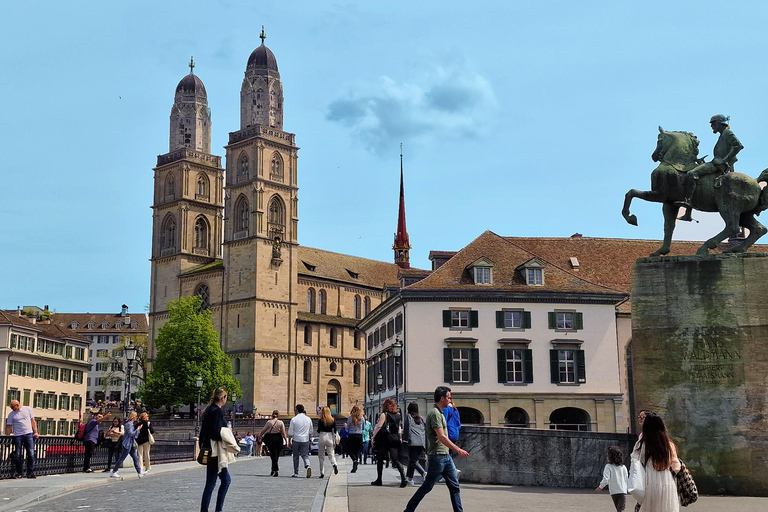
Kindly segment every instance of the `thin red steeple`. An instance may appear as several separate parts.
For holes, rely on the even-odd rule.
[[[400,188],[399,207],[397,229],[394,240],[393,248],[395,255],[395,263],[401,268],[406,269],[410,268],[409,257],[409,251],[411,248],[406,227],[403,170],[403,164],[402,143],[400,146],[401,151],[400,156]]]

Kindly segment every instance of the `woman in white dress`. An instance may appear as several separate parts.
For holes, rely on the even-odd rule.
[[[678,458],[676,447],[670,438],[664,423],[660,416],[648,415],[645,419],[643,426],[643,433],[638,455],[645,468],[645,477],[646,488],[645,499],[641,505],[640,512],[679,512],[680,507],[675,479],[670,469],[676,472],[680,470],[680,462]]]

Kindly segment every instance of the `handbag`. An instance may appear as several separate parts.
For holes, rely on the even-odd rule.
[[[646,477],[645,472],[645,467],[638,458],[632,457],[631,460],[628,482],[628,493],[639,503],[643,503],[645,496],[645,481]]]
[[[679,500],[682,506],[687,506],[698,500],[698,490],[690,472],[682,459],[678,459],[681,465],[681,469],[676,473],[672,472],[676,483]]]
[[[149,445],[155,444],[155,439],[152,433],[150,431],[148,434],[148,442],[151,444]]]
[[[207,466],[210,458],[211,458],[211,448],[202,447],[204,448],[200,448],[197,459],[197,462],[202,465]]]
[[[334,435],[334,441],[337,446],[340,444],[341,440],[340,436],[338,432],[335,432]]]

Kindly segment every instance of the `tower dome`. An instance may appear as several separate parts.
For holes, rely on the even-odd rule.
[[[247,65],[247,69],[262,70],[273,71],[279,75],[278,67],[276,59],[273,53],[262,41],[262,44],[253,51],[249,57]]]
[[[207,93],[201,79],[193,73],[195,65],[192,58],[189,63],[190,73],[183,77],[178,84],[175,91],[174,103],[171,110],[169,152],[185,147],[206,153],[210,153],[210,134],[211,114],[207,102]]]
[[[196,75],[195,76],[192,72],[181,79],[176,88],[176,93],[193,93],[201,96],[207,98],[205,87],[201,79]]]
[[[271,50],[264,43],[266,34],[263,27],[260,36],[262,43],[249,56],[241,89],[241,129],[256,125],[268,126],[282,130],[283,118],[283,90],[276,58]]]

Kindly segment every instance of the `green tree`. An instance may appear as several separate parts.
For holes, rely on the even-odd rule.
[[[204,401],[209,397],[215,388],[223,386],[231,393],[242,396],[239,382],[234,379],[231,361],[219,345],[219,336],[213,327],[210,310],[201,310],[202,299],[198,296],[180,298],[178,301],[171,301],[168,306],[169,320],[160,330],[155,340],[156,358],[152,365],[140,394],[143,401],[151,408],[156,408],[164,405],[173,407],[196,403],[198,396],[196,379],[199,375],[203,380],[202,396]]]

